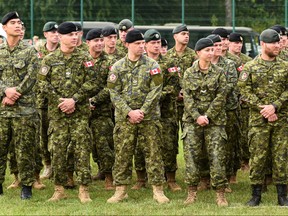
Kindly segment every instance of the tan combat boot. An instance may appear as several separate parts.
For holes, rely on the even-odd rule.
[[[221,188],[221,189],[216,190],[216,202],[219,207],[226,207],[228,206],[228,202],[225,197],[225,188]]]
[[[210,190],[211,186],[210,188],[210,178],[208,177],[205,177],[201,178],[201,179],[197,189],[199,191]]]
[[[79,190],[79,192],[78,196],[81,202],[81,203],[85,203],[92,202],[92,201],[89,194],[88,187],[89,186],[84,185],[80,185]]]
[[[230,186],[229,184],[228,184],[225,189],[225,193],[232,193],[233,191]]]
[[[115,188],[113,185],[113,180],[112,173],[105,173],[105,190],[114,190]]]
[[[168,203],[170,201],[165,195],[163,191],[163,187],[161,184],[160,186],[152,185],[153,191],[153,199],[157,201],[157,202],[161,204],[166,203]]]
[[[136,171],[137,177],[137,181],[135,185],[130,189],[134,190],[140,190],[142,188],[146,188],[146,170],[142,171]]]
[[[41,180],[45,179],[49,179],[52,175],[52,166],[50,165],[45,165],[44,170],[41,176],[40,177]]]
[[[15,172],[14,174],[14,180],[12,184],[7,187],[7,189],[14,189],[19,188],[21,183],[18,177],[18,172],[17,175]]]
[[[73,173],[74,172],[67,172],[67,182],[65,186],[66,189],[72,189],[76,187],[74,182]]]
[[[45,186],[40,180],[39,173],[35,173],[35,175],[36,181],[32,184],[34,185],[32,185],[34,189],[41,190],[46,188],[46,184]]]
[[[128,198],[128,196],[126,192],[127,186],[125,185],[119,185],[121,186],[116,186],[116,188],[115,192],[113,196],[107,200],[107,203],[117,203],[122,201],[127,198]]]
[[[47,201],[52,202],[60,201],[62,199],[66,199],[67,197],[66,193],[65,195],[64,187],[60,185],[55,185],[54,188],[54,193],[52,197]]]
[[[185,201],[184,202],[185,205],[187,205],[191,204],[195,202],[197,197],[197,186],[189,186],[188,189],[188,195]]]
[[[176,183],[175,176],[175,172],[166,172],[166,174],[168,186],[169,189],[174,192],[179,191],[181,191],[182,190],[180,186]]]

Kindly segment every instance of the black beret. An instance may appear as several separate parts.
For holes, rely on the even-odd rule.
[[[59,32],[57,33],[63,34],[67,34],[73,32],[78,31],[78,27],[72,22],[65,22],[61,23],[58,27],[57,31]]]
[[[283,26],[279,25],[275,25],[275,26],[280,28],[281,32],[281,35],[287,35],[288,34],[287,29]]]
[[[217,28],[211,32],[213,33],[211,34],[216,34],[220,35],[220,37],[224,38],[228,38],[229,34],[227,30],[223,28]]]
[[[133,24],[132,21],[131,21],[128,19],[124,19],[121,21],[120,22],[118,26],[118,29],[124,31],[125,31],[131,28],[132,26],[133,28]]]
[[[97,38],[101,38],[103,37],[102,30],[101,28],[95,28],[90,30],[89,30],[87,34],[86,35],[86,40],[91,40]]]
[[[161,46],[163,47],[164,46],[168,46],[168,43],[166,39],[165,38],[161,38]]]
[[[144,34],[144,38],[145,42],[148,42],[152,40],[159,40],[161,39],[161,35],[160,34],[157,30],[153,29],[151,29],[147,30]]]
[[[276,31],[272,29],[267,29],[263,31],[260,35],[260,41],[262,41],[266,43],[268,43],[279,42],[280,40],[280,34]]]
[[[209,47],[214,46],[213,41],[211,39],[207,38],[203,38],[199,39],[196,43],[195,47],[195,51],[199,51],[207,47]]]
[[[117,34],[117,29],[115,27],[111,26],[105,26],[102,30],[102,35],[105,37],[115,34]]]
[[[134,29],[132,30],[127,33],[125,41],[128,43],[132,43],[139,40],[144,40],[144,36],[141,32],[141,31],[137,29]]]
[[[18,19],[16,18],[20,19],[20,18],[17,12],[15,10],[14,12],[10,12],[3,16],[2,21],[1,20],[2,25],[5,25],[9,20],[14,19]]]
[[[189,31],[186,25],[184,24],[177,26],[173,29],[172,34],[176,34],[181,32],[184,31]]]
[[[77,22],[75,22],[73,23],[77,26],[78,30],[78,31],[82,31],[83,29],[81,24]]]
[[[44,27],[43,28],[43,32],[47,32],[55,30],[57,30],[58,26],[56,22],[53,21],[45,23]]]
[[[217,34],[212,34],[206,37],[210,39],[214,42],[213,43],[221,42],[222,41],[220,36]]]
[[[231,33],[229,36],[229,41],[232,42],[243,42],[243,38],[241,34],[239,33],[233,32],[235,33]]]

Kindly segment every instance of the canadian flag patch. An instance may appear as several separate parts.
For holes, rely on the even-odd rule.
[[[168,72],[173,73],[174,72],[178,72],[178,67],[170,67],[172,68],[168,68]]]
[[[160,74],[161,72],[160,68],[156,68],[151,70],[150,69],[150,74],[153,75]]]
[[[237,68],[237,71],[240,72],[243,70],[244,64],[243,64]]]
[[[109,66],[109,70],[111,71],[112,70],[112,66]]]
[[[38,51],[37,56],[39,59],[43,58],[43,55],[40,51],[39,53]]]
[[[90,67],[94,66],[94,62],[92,61],[87,61],[89,62],[84,62],[85,67]]]

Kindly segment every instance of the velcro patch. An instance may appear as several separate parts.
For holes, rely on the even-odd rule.
[[[113,72],[112,74],[110,74],[108,78],[108,82],[115,83],[116,83],[118,76],[117,78],[117,74],[116,76]]]
[[[39,71],[39,75],[40,74],[44,76],[46,76],[48,73],[50,69],[50,67],[46,65],[45,65],[41,67]]]
[[[249,74],[248,73],[244,71],[243,73],[242,71],[239,77],[239,80],[242,81],[246,81],[248,78]]]

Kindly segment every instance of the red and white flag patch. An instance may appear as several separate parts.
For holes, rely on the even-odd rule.
[[[40,51],[39,53],[38,51],[37,56],[39,59],[43,58],[43,55]]]
[[[243,64],[237,68],[237,71],[240,72],[243,70],[244,64]]]
[[[178,72],[178,67],[170,67],[172,68],[168,68],[168,72],[173,73],[174,72]]]
[[[160,74],[161,72],[160,68],[156,68],[151,70],[150,69],[150,74],[153,75]]]
[[[84,62],[85,67],[90,67],[94,66],[94,62],[92,61],[87,61],[89,62]]]

